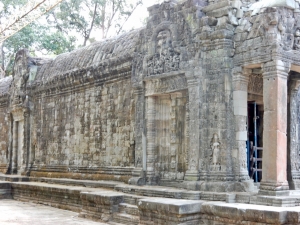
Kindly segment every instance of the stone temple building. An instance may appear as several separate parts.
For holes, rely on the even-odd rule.
[[[2,198],[9,197],[24,201],[32,201],[79,212],[80,216],[113,223],[132,224],[300,224],[300,158],[300,2],[296,0],[189,0],[185,1],[166,1],[148,8],[149,16],[145,27],[50,59],[32,58],[24,48],[16,54],[13,76],[0,79],[0,161]]]

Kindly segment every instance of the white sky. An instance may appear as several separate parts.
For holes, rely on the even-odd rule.
[[[124,26],[125,31],[126,30],[129,30],[133,28],[138,28],[143,26],[143,20],[148,17],[148,13],[147,8],[155,4],[163,2],[163,0],[143,0],[143,5],[138,6],[134,13],[131,16],[127,22]]]

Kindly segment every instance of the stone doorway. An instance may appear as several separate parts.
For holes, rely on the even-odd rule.
[[[11,137],[12,143],[10,152],[11,158],[11,170],[10,170],[12,174],[16,174],[23,175],[27,168],[28,158],[29,154],[28,156],[27,148],[28,138],[26,138],[27,129],[28,127],[26,123],[27,119],[27,113],[24,113],[23,109],[15,108],[12,112],[12,124]]]
[[[183,181],[187,167],[187,144],[188,144],[186,132],[187,132],[187,116],[186,109],[188,100],[186,91],[181,91],[172,93],[156,95],[157,96],[148,96],[148,103],[149,99],[153,103],[152,110],[147,105],[148,111],[152,111],[152,116],[148,116],[147,120],[153,129],[148,129],[147,141],[148,149],[147,153],[148,163],[153,156],[154,162],[154,172],[157,182],[163,183],[165,184],[172,181]]]
[[[162,95],[157,97],[156,112],[157,141],[158,153],[157,171],[159,171],[159,176],[161,181],[179,180],[183,180],[186,169],[186,139],[185,135],[186,125],[185,121],[186,119],[186,93],[180,92],[175,93]]]
[[[258,102],[252,101],[254,102],[248,102],[248,112],[247,129],[248,127],[247,153],[248,169],[250,178],[254,180],[254,182],[259,183],[262,179],[263,147],[263,116],[264,112],[263,109],[263,105],[256,103]]]
[[[23,163],[23,159],[24,151],[23,152],[24,146],[24,120],[19,120],[21,121],[15,121],[13,125],[13,152],[12,156],[13,156],[12,170],[13,174],[21,174],[21,168]]]

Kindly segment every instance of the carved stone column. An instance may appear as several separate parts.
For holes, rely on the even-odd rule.
[[[13,174],[17,173],[18,159],[18,138],[17,140],[18,134],[18,122],[14,121],[13,124],[13,137],[12,154],[12,172]]]
[[[186,75],[188,79],[188,83],[189,103],[188,102],[189,110],[189,138],[190,144],[189,142],[188,165],[188,169],[185,176],[185,180],[188,181],[198,181],[199,179],[199,166],[200,150],[199,141],[200,143],[199,124],[200,97],[199,86],[197,80],[193,79],[189,79],[192,78],[192,74],[187,73]]]
[[[248,87],[249,77],[251,73],[251,69],[243,69],[241,67],[233,69],[233,97],[234,113],[235,121],[236,143],[236,147],[233,151],[232,154],[234,161],[234,171],[236,176],[236,180],[244,181],[250,179],[248,174],[247,165],[246,143],[247,139],[247,109]]]
[[[29,175],[30,173],[30,156],[31,158],[30,151],[30,115],[28,110],[25,110],[24,113],[24,130],[23,132],[24,138],[23,142],[24,146],[23,145],[24,153],[24,160],[23,158],[24,164],[21,166],[23,167],[21,173],[22,171],[22,175]]]
[[[288,190],[289,188],[287,180],[287,81],[290,65],[280,60],[274,60],[263,65],[263,85],[264,113],[263,150],[263,155],[262,178],[259,194],[266,195],[283,195],[288,193],[283,190]]]
[[[289,95],[290,99],[289,104],[289,127],[288,131],[289,133],[288,138],[289,136],[288,143],[288,180],[290,187],[290,189],[295,190],[300,190],[300,157],[299,152],[300,148],[299,131],[299,121],[298,117],[300,112],[298,108],[299,106],[299,102],[298,98],[299,94],[300,80],[291,80],[289,83]]]
[[[157,180],[155,174],[155,166],[157,154],[156,149],[157,148],[155,139],[156,139],[155,118],[155,104],[156,100],[155,96],[148,96],[147,99],[147,107],[146,111],[147,115],[147,161],[146,159],[147,165],[147,175],[146,173],[147,179],[147,183],[150,184],[156,184]]]

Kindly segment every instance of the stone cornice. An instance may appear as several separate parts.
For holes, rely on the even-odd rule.
[[[28,88],[32,93],[43,92],[50,89],[65,89],[69,87],[83,86],[85,84],[90,84],[100,82],[108,82],[111,80],[121,79],[128,76],[129,72],[131,76],[132,64],[132,58],[122,62],[118,65],[110,66],[110,63],[104,64],[97,66],[92,66],[72,71],[68,71],[67,73],[61,74],[54,77],[45,81],[39,81],[28,85]]]

